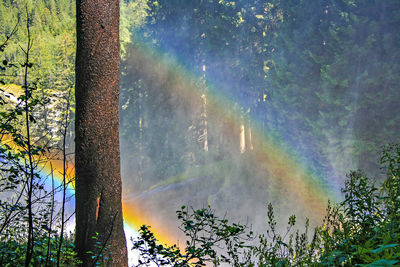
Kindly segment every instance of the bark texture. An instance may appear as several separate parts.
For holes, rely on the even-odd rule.
[[[119,117],[118,113],[119,97],[119,75],[120,55],[119,32],[119,0],[77,0],[77,43],[76,66],[76,153],[76,246],[78,255],[83,261],[83,266],[91,266],[93,260],[91,256],[96,256],[105,244],[103,252],[106,255],[111,252],[112,266],[127,266],[127,255],[126,242],[123,227],[121,196],[122,188],[120,170],[119,130]],[[92,239],[98,232],[99,240]],[[87,251],[94,251],[88,255]],[[100,245],[96,244],[100,240]]]

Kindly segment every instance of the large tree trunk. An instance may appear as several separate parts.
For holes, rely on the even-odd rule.
[[[122,189],[120,169],[119,130],[119,117],[118,113],[119,97],[119,77],[120,55],[119,32],[119,0],[77,0],[77,43],[76,66],[76,193],[76,246],[79,258],[83,261],[83,266],[92,266],[92,256],[97,256],[103,248],[102,254],[106,256],[112,255],[112,266],[127,266],[127,255],[126,242],[123,227],[121,196]],[[99,240],[93,239],[98,232]],[[94,252],[88,254],[88,250]]]

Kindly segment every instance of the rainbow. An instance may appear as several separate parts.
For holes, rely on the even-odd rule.
[[[273,183],[280,185],[288,196],[303,209],[305,215],[316,221],[320,221],[325,211],[328,198],[336,200],[335,190],[329,190],[321,184],[322,178],[308,171],[306,166],[297,161],[290,153],[288,147],[282,147],[282,143],[265,133],[260,129],[254,128],[252,133],[254,142],[258,144],[251,154],[251,160],[255,162],[265,171],[269,173]],[[144,46],[136,47],[136,63],[146,71],[147,65],[156,75],[160,81],[168,75],[174,77],[173,81],[167,89],[176,92],[187,106],[205,93],[196,84],[197,78],[192,74],[184,70],[174,61],[166,58]],[[143,224],[149,225],[160,241],[169,244],[174,244],[180,236],[177,236],[175,226],[169,224],[161,219],[154,218],[140,203],[128,198],[123,198],[123,210],[125,225],[130,228],[137,230]],[[239,129],[241,125],[241,116],[238,111],[232,109],[232,100],[218,92],[216,87],[209,85],[206,93],[208,112],[212,113],[214,117],[223,122],[222,132],[230,132],[234,129]],[[64,178],[63,169],[63,161],[55,157],[36,159],[39,163],[37,169],[43,175],[52,175],[61,184]],[[66,175],[70,180],[74,175],[74,167],[69,163]],[[68,186],[73,193],[74,185],[72,181]]]
[[[320,219],[325,212],[327,199],[337,200],[336,192],[324,185],[322,177],[317,174],[309,172],[306,165],[299,162],[290,152],[290,148],[284,146],[284,142],[273,137],[261,129],[253,128],[252,137],[254,141],[257,145],[251,154],[252,160],[256,163],[273,177],[273,182],[281,185],[300,206],[302,206],[306,215],[312,217],[314,214],[316,219]],[[160,79],[154,83],[167,84],[166,89],[179,96],[188,106],[198,100],[205,92],[207,99],[207,112],[213,114],[213,118],[221,122],[222,127],[221,132],[228,133],[240,128],[242,123],[242,115],[236,110],[232,108],[235,103],[228,97],[220,93],[217,87],[209,84],[208,83],[206,92],[195,83],[199,78],[182,68],[174,59],[164,57],[159,53],[146,47],[146,45],[140,44],[136,47],[135,64],[145,71],[152,71],[156,73],[151,76],[151,80]],[[250,118],[252,125],[257,125],[255,118]],[[164,82],[163,79],[169,79],[168,83]],[[340,181],[332,181],[335,183],[340,183]]]

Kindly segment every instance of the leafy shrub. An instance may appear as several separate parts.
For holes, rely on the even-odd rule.
[[[320,227],[316,228],[310,241],[308,219],[303,233],[296,229],[296,217],[291,215],[286,227],[287,231],[282,235],[278,233],[272,205],[268,205],[267,217],[268,231],[257,238],[245,225],[237,224],[230,224],[228,220],[218,218],[211,208],[196,210],[184,207],[176,213],[181,221],[181,229],[187,237],[184,252],[176,245],[170,246],[160,245],[148,226],[142,226],[139,232],[140,236],[137,240],[133,240],[133,250],[139,250],[139,266],[148,266],[152,263],[161,266],[205,266],[208,262],[216,266],[226,262],[232,266],[386,266],[398,266],[400,262],[400,145],[392,144],[384,147],[381,159],[381,163],[387,174],[385,181],[379,187],[375,186],[375,182],[360,171],[353,171],[348,174],[343,190],[344,200],[337,204],[328,204],[327,213]]]
[[[188,238],[185,244],[184,254],[177,245],[169,246],[159,244],[149,227],[144,225],[139,229],[140,238],[137,240],[133,240],[133,249],[138,250],[140,254],[138,266],[148,266],[152,263],[158,266],[205,266],[208,262],[216,266],[222,263],[228,263],[235,266],[245,266],[249,259],[250,254],[246,250],[247,246],[244,241],[248,241],[253,239],[253,232],[246,233],[246,226],[239,224],[230,224],[227,219],[217,217],[210,207],[196,210],[183,206],[177,212],[178,219],[181,219],[181,229]]]
[[[57,266],[57,255],[59,239],[57,234],[49,239],[45,236],[36,237],[35,241],[34,252],[30,264],[34,266]],[[0,266],[23,266],[25,263],[25,252],[27,248],[27,243],[25,242],[21,243],[11,239],[9,240],[0,242]],[[61,250],[60,266],[78,266],[80,263],[76,256],[75,247],[71,238],[64,241]]]
[[[379,188],[360,171],[350,173],[343,189],[345,200],[336,206],[329,206],[323,225],[319,230],[321,241],[321,264],[329,266],[345,265],[392,266],[400,263],[400,174],[399,170],[400,156],[400,145],[392,144],[384,147],[381,159],[381,163],[387,174],[387,178]]]

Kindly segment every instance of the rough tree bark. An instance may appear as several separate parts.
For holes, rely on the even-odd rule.
[[[83,266],[91,266],[93,260],[90,256],[96,256],[101,251],[105,254],[112,253],[112,266],[127,266],[127,255],[126,242],[123,227],[121,196],[122,187],[120,169],[119,130],[119,117],[118,113],[119,95],[119,77],[120,55],[119,32],[119,0],[77,0],[77,39],[76,72],[76,146],[75,154],[76,178],[76,247],[79,257],[83,262]],[[99,240],[92,239],[98,232]],[[96,241],[100,241],[100,245],[96,245]],[[86,252],[92,251],[93,255]]]

